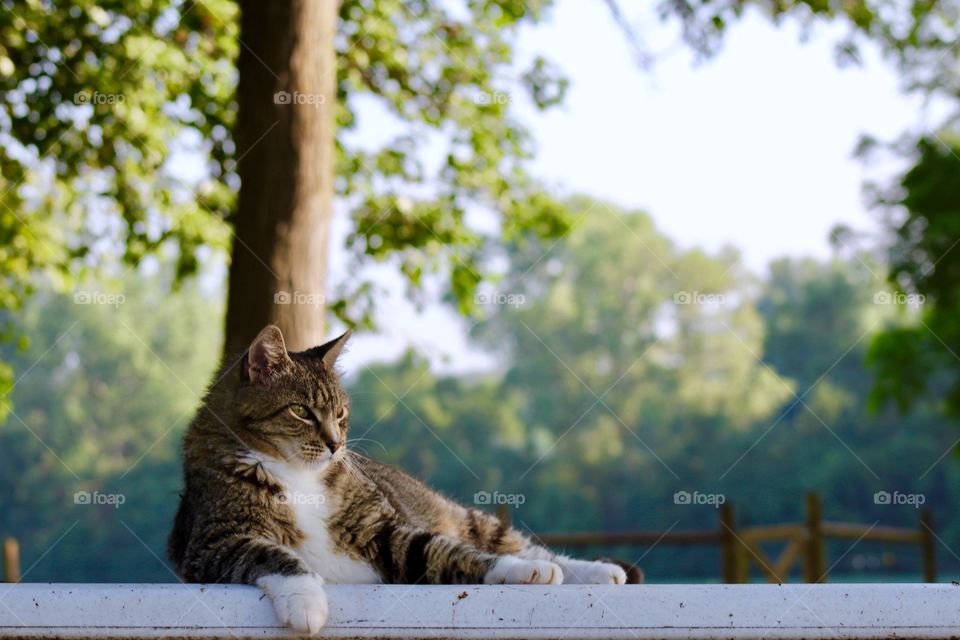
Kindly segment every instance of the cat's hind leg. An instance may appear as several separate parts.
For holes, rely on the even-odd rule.
[[[373,538],[367,552],[373,564],[379,568],[386,582],[409,584],[423,583],[430,584],[561,584],[563,579],[562,569],[548,559],[521,558],[516,556],[490,553],[459,539],[410,526],[385,523]]]
[[[461,538],[485,551],[506,558],[513,558],[538,563],[548,563],[561,568],[561,576],[544,575],[545,568],[539,568],[536,580],[519,580],[520,583],[571,584],[623,584],[627,582],[627,576],[624,570],[615,564],[604,562],[590,562],[578,560],[555,554],[547,548],[537,544],[529,537],[490,514],[476,509],[465,509]],[[520,571],[535,570],[532,565],[523,569],[506,559],[500,566],[500,570],[490,575],[497,578]]]
[[[587,561],[574,559],[562,556],[555,556],[554,561],[562,568],[564,583],[569,584],[616,584],[621,585],[627,583],[627,574],[619,565],[600,561]]]
[[[578,560],[561,555],[555,554],[546,548],[535,544],[531,544],[516,555],[522,558],[533,560],[548,560],[559,566],[563,573],[563,584],[627,584],[627,574],[619,565],[607,562]]]

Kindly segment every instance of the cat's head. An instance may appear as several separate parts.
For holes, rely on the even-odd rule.
[[[288,352],[280,329],[270,324],[260,332],[243,357],[231,404],[235,418],[236,434],[246,445],[272,457],[280,458],[298,466],[317,468],[344,454],[350,413],[349,399],[334,369],[336,360],[350,335],[349,331],[325,344],[300,352]]]

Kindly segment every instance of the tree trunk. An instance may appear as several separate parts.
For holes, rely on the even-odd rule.
[[[239,61],[238,114],[235,137],[241,183],[230,266],[226,323],[225,352],[229,355],[245,348],[266,324],[279,324],[291,351],[319,345],[324,337],[324,294],[333,193],[334,117],[336,78],[334,40],[338,6],[337,0],[242,0],[241,45]]]

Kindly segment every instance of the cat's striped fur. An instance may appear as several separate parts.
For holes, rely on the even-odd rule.
[[[625,572],[616,564],[580,561],[558,556],[487,513],[451,501],[404,472],[345,450],[349,402],[332,367],[348,335],[311,350],[288,354],[279,330],[271,325],[261,333],[233,370],[227,366],[209,391],[184,440],[185,489],[169,543],[169,553],[181,578],[191,582],[228,582],[260,585],[273,599],[279,618],[299,631],[314,633],[327,618],[323,581],[445,584],[460,583],[495,583],[626,582]]]

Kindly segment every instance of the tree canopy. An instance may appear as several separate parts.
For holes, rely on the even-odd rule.
[[[200,247],[225,248],[238,185],[234,139],[238,9],[234,1],[143,0],[131,3],[76,0],[55,5],[41,0],[0,6],[0,89],[6,98],[0,118],[5,244],[20,251],[3,253],[7,307],[21,303],[35,271],[46,271],[66,280],[82,267],[120,256],[125,264],[136,265],[148,254],[173,249],[180,277],[196,272]],[[462,221],[467,205],[485,205],[503,216],[505,233],[533,229],[549,235],[565,228],[556,206],[536,188],[525,167],[533,144],[511,112],[511,102],[526,94],[541,109],[561,101],[565,82],[542,57],[528,69],[516,69],[513,46],[519,24],[538,19],[546,8],[539,3],[505,1],[470,4],[468,15],[457,15],[439,3],[342,1],[337,39],[338,127],[347,131],[361,124],[360,101],[373,100],[402,125],[402,133],[376,150],[349,145],[343,135],[338,140],[338,193],[349,200],[356,229],[349,241],[355,255],[379,259],[400,255],[401,271],[417,284],[423,272],[443,264],[442,255],[455,254],[450,284],[467,305],[480,268],[473,257],[481,238]],[[431,167],[415,150],[427,137],[442,140],[443,163]],[[347,319],[361,321],[345,306],[364,288],[358,285],[330,306]],[[188,159],[196,172],[187,174],[180,165]]]
[[[0,4],[0,91],[6,97],[0,110],[0,235],[0,268],[4,275],[3,308],[18,309],[41,278],[66,291],[87,272],[103,277],[136,267],[148,255],[173,255],[178,281],[196,272],[201,259],[229,248],[239,185],[235,136],[239,6],[232,1],[150,0],[115,2],[87,0],[54,3],[37,1]],[[412,287],[419,287],[424,273],[442,271],[464,311],[470,309],[481,269],[476,257],[485,239],[463,220],[469,207],[482,207],[499,215],[504,236],[530,231],[546,235],[560,233],[567,227],[560,208],[538,188],[526,169],[533,145],[523,126],[513,116],[512,103],[526,96],[540,109],[561,101],[565,82],[547,61],[537,56],[525,70],[515,60],[514,44],[519,25],[541,18],[546,5],[510,1],[469,3],[465,15],[436,2],[341,2],[337,38],[337,125],[343,132],[359,126],[363,117],[381,117],[360,104],[374,105],[400,125],[396,137],[375,148],[349,144],[347,136],[337,137],[337,193],[348,205],[355,228],[348,241],[351,259],[359,263],[392,259]],[[370,323],[374,283],[357,278],[327,300],[327,306],[347,323]],[[416,149],[427,141],[441,149],[442,162],[430,164]]]
[[[229,247],[239,185],[235,136],[239,10],[232,0],[67,0],[0,3],[0,168],[0,270],[3,274],[2,308],[19,309],[41,278],[66,291],[89,271],[103,276],[136,266],[149,254],[173,255],[178,279],[196,272],[200,261]],[[337,37],[337,193],[350,211],[352,230],[347,242],[355,274],[372,261],[389,261],[415,290],[428,272],[440,272],[463,312],[472,312],[475,287],[488,274],[481,256],[488,244],[533,232],[543,237],[560,236],[570,224],[554,197],[542,190],[528,169],[535,144],[513,109],[522,99],[544,110],[562,101],[567,80],[544,56],[520,62],[515,44],[520,26],[544,19],[553,2],[505,0],[463,3],[343,0],[340,4]],[[958,97],[956,31],[958,12],[955,2],[928,0],[892,5],[881,1],[665,0],[657,6],[665,22],[679,24],[683,40],[703,57],[716,53],[734,23],[750,10],[776,21],[841,22],[849,31],[836,47],[841,60],[855,63],[864,44],[875,43],[901,71],[906,86],[956,103]],[[371,323],[376,282],[358,277],[327,297],[327,306],[347,323]],[[904,183],[917,197],[947,134],[922,136],[916,169]],[[395,137],[372,147],[357,143],[348,133],[363,126],[365,118],[386,118],[398,124]],[[896,242],[898,255],[907,257],[918,233],[936,247],[944,242],[938,226],[905,225]],[[467,213],[479,209],[495,214],[500,238],[491,238],[466,222]],[[630,34],[628,9],[611,2],[616,17]],[[914,197],[901,203],[923,220],[927,214]],[[0,382],[9,388],[13,374],[3,367]],[[936,332],[949,344],[950,329]]]

